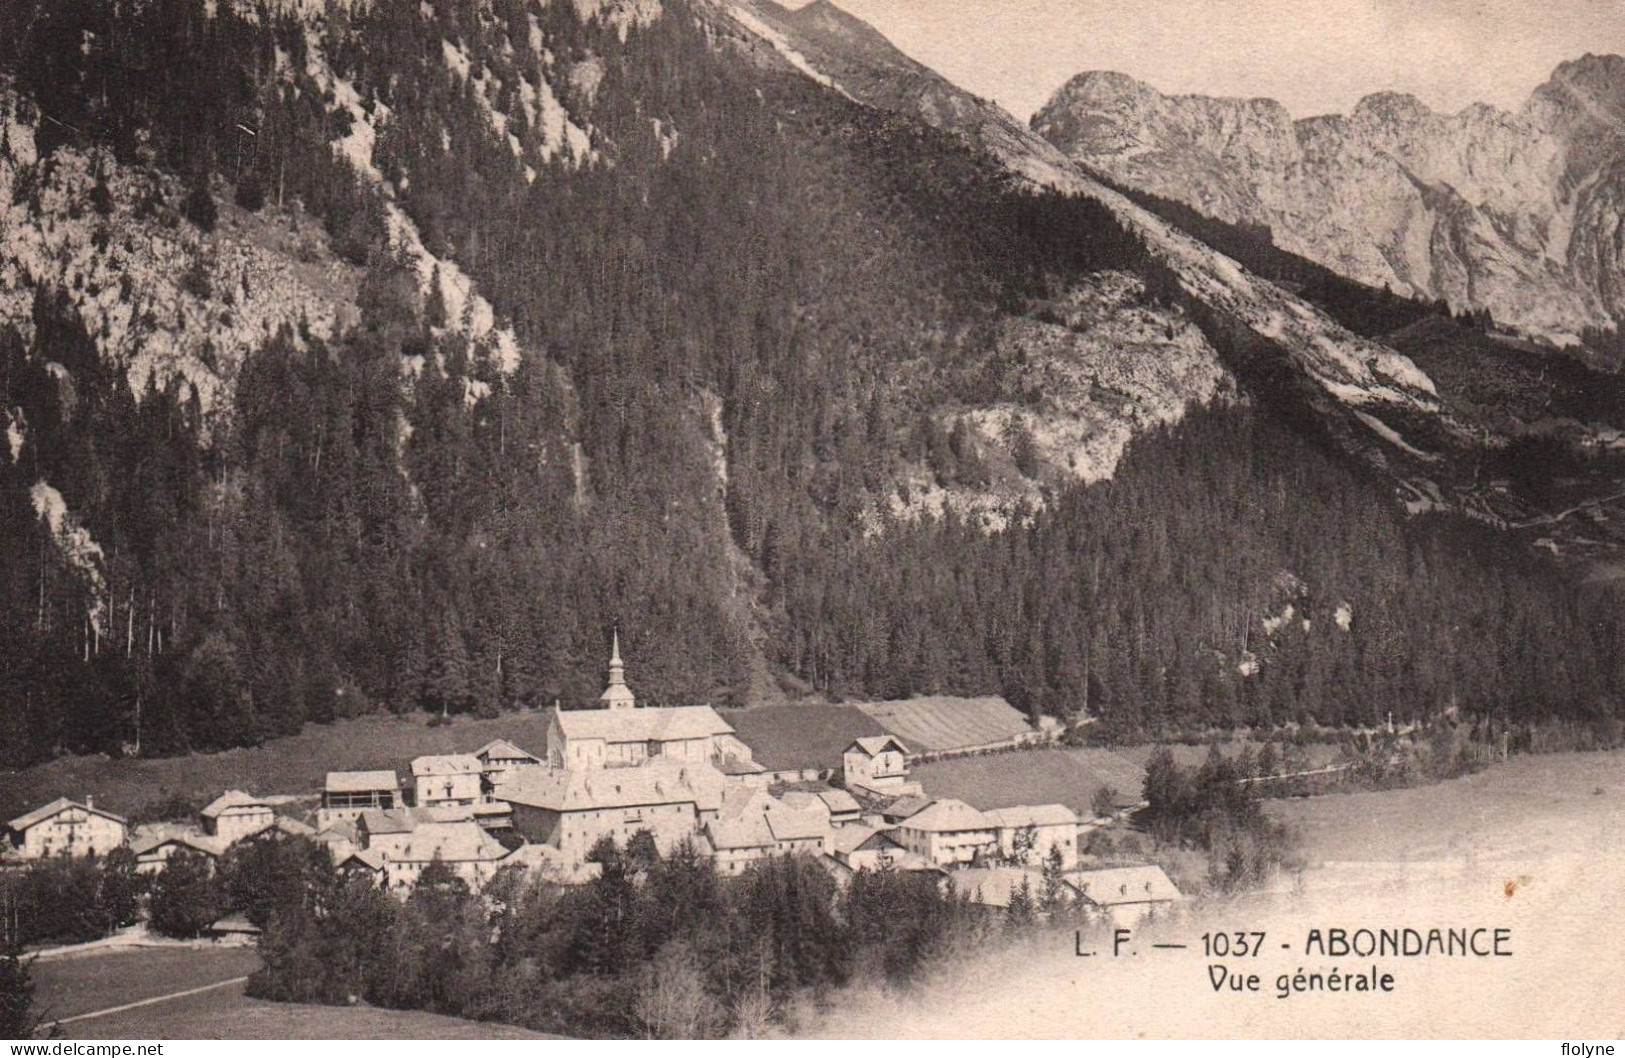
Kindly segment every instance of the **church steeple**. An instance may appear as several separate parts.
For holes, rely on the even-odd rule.
[[[614,709],[636,708],[635,697],[625,682],[625,669],[620,650],[617,626],[612,633],[612,651],[609,663],[607,687],[600,697],[600,702],[605,708]]]

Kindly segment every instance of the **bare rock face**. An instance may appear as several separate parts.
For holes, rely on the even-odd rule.
[[[1121,183],[1185,203],[1225,221],[1269,226],[1277,244],[1361,281],[1470,308],[1487,308],[1500,320],[1558,341],[1568,341],[1584,326],[1609,326],[1625,318],[1625,243],[1620,236],[1625,186],[1625,57],[1591,56],[1560,66],[1515,115],[1480,103],[1453,115],[1437,114],[1411,95],[1379,93],[1362,100],[1351,114],[1294,119],[1275,101],[1166,96],[1122,74],[1093,72],[1074,77],[1033,119],[1032,127],[1066,154]]]

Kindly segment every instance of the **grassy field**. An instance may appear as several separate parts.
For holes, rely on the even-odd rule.
[[[921,782],[928,797],[957,798],[984,810],[1023,804],[1061,803],[1087,816],[1096,790],[1107,785],[1117,790],[1119,802],[1130,803],[1138,799],[1144,770],[1111,750],[1044,748],[946,760],[916,765],[912,776]]]
[[[1570,853],[1596,846],[1600,834],[1625,835],[1625,755],[1599,753],[1526,756],[1455,781],[1401,790],[1369,791],[1270,802],[1269,813],[1299,830],[1304,855],[1311,860],[1413,861]]]
[[[79,799],[92,794],[100,807],[127,814],[170,793],[192,794],[205,801],[229,788],[241,788],[259,795],[316,793],[327,770],[392,768],[407,776],[410,759],[423,754],[471,752],[496,737],[506,738],[539,755],[545,751],[546,710],[485,720],[461,718],[448,726],[430,728],[422,713],[404,717],[380,716],[307,727],[300,735],[270,741],[258,747],[173,758],[112,760],[105,757],[68,757],[19,771],[0,773],[0,822],[61,795]]]
[[[45,1020],[56,1020],[137,1001],[151,996],[184,990],[249,974],[260,964],[257,953],[251,948],[151,948],[92,953],[37,961],[33,967],[39,1013]]]
[[[64,1025],[59,1030],[69,1039],[453,1039],[536,1039],[544,1037],[511,1026],[482,1023],[418,1012],[403,1012],[364,1007],[331,1007],[274,1003],[246,997],[242,982]],[[246,975],[260,964],[253,948],[147,949],[94,954],[35,963],[36,1001],[46,1019],[68,1018]]]

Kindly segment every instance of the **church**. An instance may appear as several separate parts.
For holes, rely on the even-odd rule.
[[[596,709],[565,711],[555,705],[548,729],[548,764],[555,770],[586,771],[637,766],[656,758],[696,763],[717,764],[729,760],[749,762],[750,750],[735,736],[734,729],[710,706],[641,708],[626,682],[617,629],[613,637],[607,684]]]

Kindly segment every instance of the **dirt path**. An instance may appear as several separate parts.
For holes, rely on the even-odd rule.
[[[237,977],[205,985],[127,1003],[95,1011],[63,1018],[51,1023],[47,1028],[71,1024],[191,996],[229,986],[246,983],[248,979],[247,975]]]

